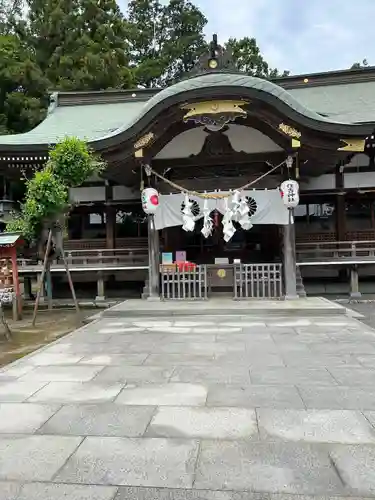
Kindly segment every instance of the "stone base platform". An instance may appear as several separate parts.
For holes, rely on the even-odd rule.
[[[225,298],[217,298],[204,301],[169,301],[133,299],[124,301],[102,312],[101,317],[107,318],[122,317],[154,317],[177,316],[232,316],[288,316],[331,316],[344,315],[348,312],[345,307],[320,297],[310,297],[293,300],[258,300],[236,301]]]

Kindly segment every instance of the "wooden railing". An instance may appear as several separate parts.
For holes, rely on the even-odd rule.
[[[318,232],[306,233],[298,231],[298,227],[296,224],[296,239],[297,243],[322,242],[335,242],[337,237],[336,232],[334,231],[326,231]],[[348,242],[353,241],[371,241],[375,240],[375,230],[361,230],[359,231],[348,231],[345,233],[345,237],[344,241]]]
[[[66,240],[64,242],[64,247],[66,251],[73,250],[102,250],[106,249],[107,243],[106,239],[99,238],[97,239],[88,239]],[[147,249],[148,243],[147,237],[137,237],[135,238],[116,238],[115,243],[116,249],[138,248],[142,247]]]
[[[296,240],[297,244],[302,243],[316,242],[335,241],[336,239],[336,232],[327,231],[327,232],[304,233],[299,233],[297,232],[296,236]]]
[[[89,270],[95,268],[105,269],[106,268],[122,268],[126,267],[128,268],[148,265],[148,252],[147,248],[140,247],[140,248],[103,249],[83,250],[71,250],[65,251],[65,257],[69,265],[72,269],[77,268],[83,268]],[[18,259],[19,266],[21,270],[29,269],[38,267],[42,265],[41,261],[37,259]],[[61,268],[64,265],[62,259],[53,260],[51,269]]]
[[[297,243],[296,246],[297,262],[312,261],[328,261],[332,260],[336,261],[340,260],[341,261],[359,260],[375,262],[375,240],[365,240],[361,241],[351,241],[321,242]]]

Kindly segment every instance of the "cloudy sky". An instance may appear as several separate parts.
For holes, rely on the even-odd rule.
[[[219,42],[231,37],[255,36],[263,55],[269,64],[281,70],[288,69],[293,74],[325,71],[348,68],[355,62],[362,61],[365,57],[371,65],[375,65],[375,0],[207,0],[191,0],[198,6],[208,19],[206,31],[208,38],[214,32],[218,32]],[[118,0],[122,7],[126,7],[126,0]]]

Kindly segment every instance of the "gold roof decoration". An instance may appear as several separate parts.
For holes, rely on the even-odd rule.
[[[340,139],[341,143],[345,144],[337,149],[339,150],[337,151],[359,152],[364,152],[365,144],[365,139],[353,138],[348,138],[344,139]]]
[[[147,146],[154,140],[155,136],[156,135],[152,132],[148,132],[148,133],[141,137],[134,145],[134,149],[138,150]]]
[[[247,112],[242,107],[248,104],[250,101],[236,100],[213,100],[211,101],[207,101],[185,104],[181,106],[181,110],[188,110],[183,119],[184,122],[193,121],[198,124],[217,129],[223,128],[227,124],[234,121],[237,118],[247,118]]]
[[[300,139],[302,135],[300,131],[299,131],[293,127],[284,123],[280,123],[279,126],[279,130],[280,130],[286,135],[292,138],[300,140],[298,139]]]

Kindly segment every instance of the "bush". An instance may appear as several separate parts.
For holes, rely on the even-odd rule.
[[[60,143],[55,146],[50,152],[48,165],[56,176],[60,178],[63,183],[68,187],[76,187],[81,185],[92,175],[100,173],[104,167],[104,164],[98,161],[94,156],[93,152],[90,150],[85,142],[75,137],[67,137]]]
[[[44,169],[36,173],[32,179],[27,181],[25,200],[20,214],[7,224],[6,232],[21,232],[26,240],[31,240],[40,235],[44,223],[48,221],[54,222],[69,209],[69,188],[79,186],[92,175],[98,174],[104,169],[104,163],[100,161],[82,140],[68,137],[51,149],[48,162]]]

